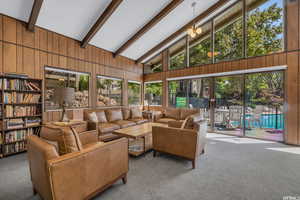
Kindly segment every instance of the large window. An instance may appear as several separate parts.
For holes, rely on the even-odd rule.
[[[162,105],[162,82],[147,82],[149,83],[145,83],[145,105]]]
[[[157,72],[161,72],[163,71],[162,66],[162,54],[160,54],[152,58],[144,64],[144,74],[154,73]]]
[[[265,55],[272,53],[283,51],[284,47],[284,22],[283,17],[284,13],[283,8],[283,1],[281,0],[247,0],[247,57]]]
[[[105,106],[118,106],[122,105],[122,85],[123,81],[122,79],[107,77],[101,76],[97,76],[97,105],[98,107]]]
[[[82,73],[71,71],[58,69],[54,68],[46,67],[45,70],[45,106],[46,110],[50,110],[59,109],[60,107],[54,100],[55,89],[58,88],[70,87],[75,89],[75,95],[74,102],[70,105],[68,105],[68,108],[77,108],[88,107],[89,105],[89,83],[90,75],[87,73]]]
[[[214,20],[215,39],[214,44],[214,54],[215,62],[223,61],[242,58],[243,56],[243,22],[242,5],[242,1],[241,1],[228,9]]]
[[[131,105],[140,105],[141,103],[141,84],[139,82],[133,81],[128,81],[128,104]]]
[[[169,106],[172,107],[180,108],[181,107],[187,107],[187,100],[188,80],[176,80],[174,81],[170,81],[168,82],[169,94]]]
[[[202,30],[202,34],[201,34],[196,37],[189,40],[189,66],[195,66],[204,64],[208,64],[212,62],[212,52],[211,45],[212,47],[211,36],[211,22],[209,22],[200,27]]]
[[[186,63],[187,58],[186,49],[186,37],[184,37],[184,38],[180,40],[173,45],[169,48],[169,69],[173,70],[174,69],[178,69],[183,68],[187,66],[187,61]]]

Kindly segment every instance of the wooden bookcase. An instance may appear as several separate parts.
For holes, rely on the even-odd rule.
[[[32,134],[39,135],[43,119],[42,120],[43,106],[43,89],[42,80],[38,79],[24,78],[16,76],[0,76],[0,123],[0,158],[26,151],[27,137]]]

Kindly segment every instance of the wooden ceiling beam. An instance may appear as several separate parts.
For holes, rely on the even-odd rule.
[[[81,47],[85,48],[90,41],[94,36],[102,27],[105,23],[110,17],[122,2],[124,0],[112,0],[112,1],[109,5],[101,15],[96,22],[92,27],[84,38],[81,43]]]
[[[27,28],[28,30],[33,32],[35,27],[36,22],[38,18],[42,4],[43,4],[43,0],[34,0],[33,6],[31,12],[28,23],[27,24]]]
[[[230,1],[231,0],[219,0],[219,1],[210,7],[204,12],[199,15],[188,23],[182,27],[174,33],[164,40],[151,49],[135,61],[138,63],[140,63],[147,58],[172,41],[185,31],[196,23],[202,20],[206,17],[208,16],[219,8],[226,4],[226,3]]]
[[[173,0],[165,7],[154,17],[145,25],[134,35],[117,50],[114,54],[114,56],[120,55],[123,52],[128,48],[136,41],[143,36],[143,35],[157,24],[172,11],[180,4],[185,0]]]

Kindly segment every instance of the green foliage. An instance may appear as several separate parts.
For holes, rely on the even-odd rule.
[[[197,44],[191,47],[190,46],[189,52],[190,66],[202,65],[203,64],[208,64],[212,62],[212,60],[208,55],[208,54],[211,50],[211,37],[209,37],[204,39]]]
[[[80,75],[79,82],[79,91],[83,91],[88,90],[89,86],[89,76],[87,75]]]
[[[136,83],[128,82],[128,101],[129,105],[136,105],[140,104],[141,88],[140,84]]]

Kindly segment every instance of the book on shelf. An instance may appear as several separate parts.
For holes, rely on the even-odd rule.
[[[15,90],[32,91],[40,91],[41,89],[38,83],[34,83],[34,82],[29,80],[15,79],[10,79],[4,78],[3,83],[3,89],[6,90]]]
[[[20,103],[18,104],[25,103],[23,104],[30,103],[39,103],[41,95],[39,94],[27,94],[14,92],[10,93],[6,92],[4,94],[4,103],[10,104],[15,103]]]
[[[25,150],[26,150],[26,142],[24,141],[20,141],[22,142],[17,142],[13,144],[8,144],[4,145],[3,152],[5,154],[9,154],[21,152]]]
[[[32,118],[30,119],[26,119],[25,121],[26,127],[36,126],[40,125],[41,121],[41,119],[39,118]]]
[[[35,106],[20,106],[6,105],[5,108],[5,117],[9,118],[13,117],[17,117],[30,116],[39,115],[39,109]]]
[[[18,130],[6,132],[4,136],[4,142],[7,143],[18,142],[16,141],[26,140],[28,136],[33,135],[34,133],[34,132],[33,128],[29,128],[31,129]]]
[[[8,119],[10,120],[5,120],[6,129],[10,129],[23,128],[25,124],[23,119]]]

